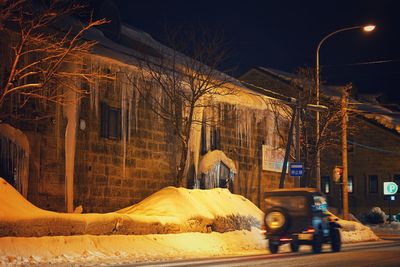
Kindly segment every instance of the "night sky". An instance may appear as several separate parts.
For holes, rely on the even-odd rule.
[[[238,76],[253,67],[262,66],[294,73],[298,67],[315,66],[315,52],[318,42],[329,33],[342,28],[367,24],[377,24],[375,32],[367,33],[357,30],[340,33],[329,38],[320,49],[321,80],[331,84],[341,85],[351,81],[360,93],[385,92],[391,101],[400,103],[400,1],[320,1],[254,1],[250,0],[236,1],[180,1],[168,0],[160,1],[152,0],[140,1],[114,0],[120,9],[123,22],[149,33],[157,40],[163,41],[165,25],[172,29],[182,25],[203,25],[212,32],[222,32],[231,52],[224,67],[228,69],[235,68],[234,76]],[[357,63],[379,61],[390,60],[383,64],[351,65]]]

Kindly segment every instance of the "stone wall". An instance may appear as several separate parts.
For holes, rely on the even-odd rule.
[[[176,157],[180,149],[172,130],[150,110],[142,100],[135,104],[130,115],[130,133],[125,146],[121,138],[112,138],[102,137],[100,101],[113,108],[121,110],[121,89],[112,81],[100,81],[98,94],[99,98],[98,106],[92,104],[89,98],[81,98],[78,122],[74,179],[74,208],[82,204],[84,212],[105,212],[114,211],[136,203],[164,187],[173,185],[177,164]],[[237,116],[220,123],[219,149],[235,162],[238,172],[235,177],[232,191],[248,198],[254,203],[262,208],[264,207],[263,196],[265,191],[278,188],[280,172],[262,171],[262,147],[269,133],[275,134],[274,125],[268,125],[266,118],[257,118],[249,118],[252,130],[247,132],[247,138],[239,138],[237,131],[239,122],[242,118]],[[29,199],[39,207],[51,210],[65,211],[64,197],[65,193],[65,134],[66,120],[62,112],[62,107],[56,107],[49,122],[39,131],[27,131],[30,141],[34,145],[30,182]],[[293,187],[293,178],[287,177],[285,187]],[[252,110],[253,114],[258,114],[260,110]],[[232,105],[231,110],[236,109]]]
[[[127,143],[125,175],[123,171],[124,147],[122,140],[116,140],[100,137],[100,115],[90,105],[89,99],[82,99],[78,130],[75,166],[74,206],[82,205],[84,212],[106,212],[116,210],[137,203],[154,192],[166,186],[173,185],[176,165],[175,157],[179,148],[174,141],[174,137],[172,131],[148,109],[143,101],[139,102],[138,113],[138,128],[135,124],[136,118],[131,117],[132,121],[129,141]],[[267,119],[253,120],[251,125],[252,131],[247,132],[251,137],[245,140],[237,136],[237,130],[239,117],[234,117],[229,120],[222,121],[220,125],[220,141],[219,148],[235,162],[238,171],[234,181],[233,193],[244,195],[257,205],[263,208],[263,198],[264,192],[278,187],[279,183],[280,173],[261,170],[262,146],[269,132],[274,131],[274,125],[268,125]],[[49,125],[45,131],[36,135],[39,153],[35,164],[40,166],[39,170],[31,175],[30,186],[30,199],[40,207],[52,210],[64,211],[64,133],[66,124],[61,113],[54,117],[61,121],[60,125],[56,123]],[[100,99],[118,108],[119,104],[120,93],[116,92]],[[293,179],[287,176],[286,187],[293,187]],[[85,127],[81,127],[84,121]]]
[[[274,125],[268,124],[268,121],[265,117],[258,121],[254,118],[252,119],[250,143],[244,139],[237,136],[237,120],[243,119],[239,117],[221,122],[221,133],[220,142],[221,150],[230,158],[235,162],[238,171],[234,181],[233,193],[243,195],[263,210],[264,208],[264,192],[279,188],[280,172],[266,171],[262,170],[262,146],[266,141],[268,133],[276,134],[276,130]],[[287,175],[285,182],[285,187],[289,188],[294,186],[294,178]],[[254,114],[262,111],[254,110]],[[286,129],[281,129],[285,131]]]
[[[145,108],[145,103],[140,101],[138,111],[138,127],[131,121],[132,125],[129,139],[126,144],[125,172],[124,168],[124,142],[120,139],[116,140],[100,137],[100,119],[93,110],[89,112],[81,112],[81,119],[86,122],[87,127],[84,131],[80,130],[78,136],[75,176],[75,205],[83,205],[85,212],[106,212],[129,206],[140,201],[162,188],[173,184],[174,180],[175,160],[174,156],[176,147],[172,133],[161,120],[157,119],[153,113]],[[81,110],[90,110],[88,101],[83,101]],[[115,98],[121,97],[116,93]],[[115,102],[115,107],[120,107]]]

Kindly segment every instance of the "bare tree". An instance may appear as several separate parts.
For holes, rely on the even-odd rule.
[[[342,126],[342,113],[340,107],[340,88],[331,88],[331,94],[324,94],[321,99],[321,105],[328,107],[325,111],[320,113],[320,134],[317,143],[316,132],[316,126],[315,111],[309,109],[309,104],[316,104],[314,76],[315,71],[311,68],[299,68],[297,72],[296,77],[291,80],[291,85],[299,91],[297,96],[292,95],[300,102],[300,118],[301,122],[300,127],[300,149],[301,161],[305,163],[306,175],[302,181],[302,186],[311,186],[315,162],[317,150],[322,151],[333,150],[339,153],[341,142],[339,136]],[[276,122],[275,125],[278,126],[282,116],[290,118],[293,114],[293,107],[288,106],[284,102],[274,101],[272,105]],[[282,148],[286,147],[287,139],[287,134],[283,133],[281,127],[277,127],[277,132],[281,140]],[[356,133],[357,125],[353,123],[349,129],[349,133],[352,134]],[[295,149],[292,149],[290,156],[293,161],[295,158]]]
[[[75,2],[59,1],[54,0],[48,1],[12,0],[0,1],[0,49],[2,64],[0,68],[0,119],[9,117],[19,120],[22,112],[16,112],[34,100],[41,103],[53,102],[52,103],[64,104],[69,91],[73,91],[81,95],[86,95],[88,92],[81,89],[74,81],[81,79],[89,82],[92,78],[102,74],[94,73],[85,67],[83,58],[91,49],[95,43],[94,41],[87,41],[82,38],[84,33],[91,28],[103,24],[105,20],[93,20],[89,14],[85,24],[78,19],[68,20],[70,15],[84,12],[84,6]]]
[[[128,77],[137,91],[145,100],[152,111],[165,121],[174,132],[178,139],[181,146],[175,183],[178,186],[183,186],[187,177],[190,163],[190,155],[189,146],[194,124],[201,125],[204,121],[201,114],[204,108],[216,108],[215,100],[216,96],[222,96],[234,93],[233,89],[228,87],[229,77],[218,70],[226,55],[226,51],[223,41],[217,36],[204,31],[176,31],[167,33],[167,47],[160,47],[160,56],[143,56],[143,60],[139,64],[139,72],[134,76]]]

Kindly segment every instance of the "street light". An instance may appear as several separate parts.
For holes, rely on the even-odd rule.
[[[316,78],[315,76],[316,82],[316,105],[320,105],[320,81],[319,76],[320,72],[319,61],[319,51],[321,46],[324,42],[326,40],[330,37],[338,33],[351,30],[360,29],[361,29],[366,32],[370,32],[374,30],[375,29],[375,25],[367,25],[363,26],[356,26],[340,29],[333,32],[325,36],[319,43],[316,50]],[[316,165],[316,172],[317,186],[316,184],[317,189],[320,189],[321,187],[320,158],[320,152],[317,146]],[[320,128],[319,124],[320,118],[319,113],[317,110],[316,117],[316,143],[318,146],[319,140]]]

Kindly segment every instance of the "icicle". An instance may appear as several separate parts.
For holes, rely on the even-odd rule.
[[[70,89],[66,94],[66,98],[67,102],[64,108],[64,115],[67,119],[67,125],[65,133],[65,170],[66,174],[65,179],[65,191],[66,211],[71,213],[74,209],[73,210],[74,175],[75,157],[76,141],[76,137],[78,113],[79,101],[78,94]],[[78,81],[74,81],[72,82],[78,83]]]
[[[95,77],[89,84],[90,92],[90,103],[91,109],[96,111],[95,112],[96,118],[100,117],[99,116],[99,108],[100,100],[99,102],[100,88],[100,79],[99,77]],[[90,58],[90,72],[100,74],[101,72],[100,64],[99,64],[98,60],[92,58],[91,60]]]
[[[137,133],[138,129],[139,113],[139,105],[140,95],[138,91],[137,91],[138,89],[135,92],[135,130]],[[134,82],[136,83],[135,88],[139,88],[138,86],[141,86],[139,85],[139,81],[136,77]]]

